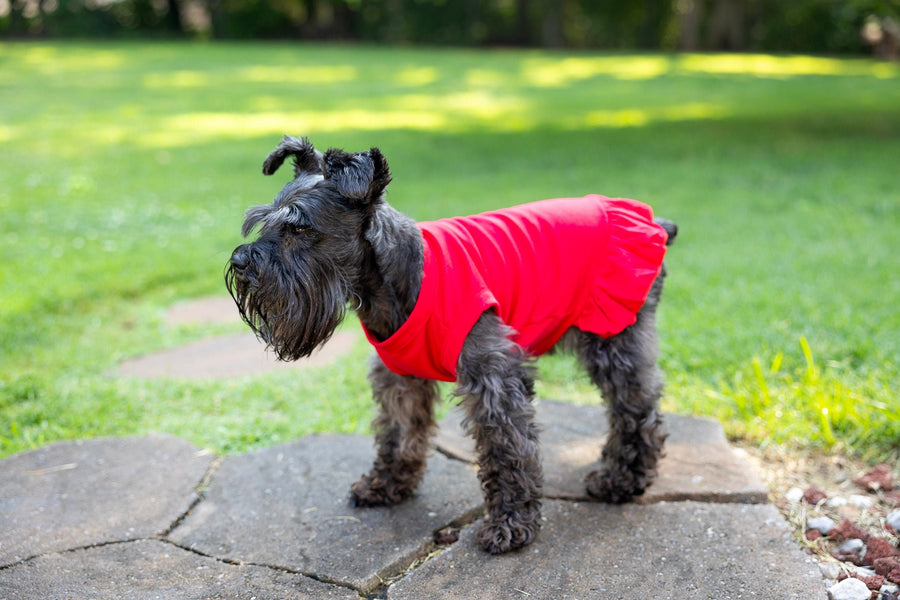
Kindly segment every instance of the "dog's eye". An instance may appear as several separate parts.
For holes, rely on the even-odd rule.
[[[308,233],[312,231],[311,227],[307,225],[292,225],[290,228],[291,233],[298,235],[302,235]]]

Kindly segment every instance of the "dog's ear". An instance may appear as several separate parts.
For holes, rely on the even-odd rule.
[[[378,148],[373,148],[366,152],[350,154],[339,149],[330,149],[324,154],[323,165],[323,173],[326,179],[331,179],[341,195],[349,199],[361,201],[365,203],[372,203],[378,200],[391,180],[391,176],[386,160]]]
[[[279,145],[268,155],[263,164],[263,174],[268,175],[274,174],[288,156],[293,156],[294,171],[295,179],[304,175],[322,175],[322,153],[316,150],[307,138],[299,138],[286,135]]]

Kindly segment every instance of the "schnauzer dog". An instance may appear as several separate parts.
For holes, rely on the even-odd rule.
[[[438,380],[454,381],[465,412],[464,426],[475,442],[487,513],[477,537],[480,545],[490,553],[501,553],[530,544],[540,528],[542,474],[533,406],[534,358],[556,347],[575,351],[607,403],[610,428],[599,469],[586,476],[586,491],[595,499],[619,504],[643,493],[654,477],[665,438],[658,406],[663,381],[657,364],[655,314],[665,275],[663,255],[678,231],[673,222],[653,218],[651,208],[634,201],[593,196],[541,201],[473,216],[420,223],[395,210],[383,198],[391,177],[385,158],[377,148],[356,154],[333,148],[319,153],[306,138],[286,137],[263,163],[263,174],[272,175],[291,155],[295,174],[271,204],[248,209],[241,233],[246,237],[259,227],[258,239],[235,249],[226,270],[226,284],[246,323],[285,361],[307,356],[329,339],[351,305],[376,351],[369,377],[379,412],[373,423],[377,453],[373,468],[350,488],[350,502],[355,506],[392,505],[410,497],[423,476],[431,436],[436,426],[433,415]]]

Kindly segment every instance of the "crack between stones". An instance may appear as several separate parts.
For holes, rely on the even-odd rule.
[[[682,494],[660,495],[649,498],[638,498],[625,504],[640,506],[650,506],[662,503],[672,503],[691,502],[711,504],[742,504],[751,505],[768,504],[769,500],[751,492],[746,493],[737,493],[728,495],[708,494]],[[593,499],[587,496],[579,496],[544,494],[541,499],[575,503],[608,504]]]
[[[380,582],[373,586],[367,586],[357,591],[364,600],[386,600],[388,590],[391,586],[405,578],[442,553],[457,542],[459,530],[471,525],[484,515],[484,505],[480,504],[433,531],[431,540],[423,544],[408,555],[389,565],[375,575]],[[438,541],[438,536],[446,540],[448,531],[452,533],[453,540],[448,542]]]
[[[231,566],[252,566],[302,576],[320,582],[345,588],[359,593],[359,590],[349,583],[336,579],[314,573],[306,572],[288,567],[278,565],[274,565],[221,557],[206,553],[191,547],[179,544],[169,539],[164,539],[160,538],[159,540],[181,550]]]
[[[176,528],[180,526],[191,513],[201,502],[205,500],[205,491],[208,487],[213,476],[224,461],[224,457],[220,456],[216,456],[195,488],[196,497],[182,514],[176,518],[172,524],[159,535],[160,538],[165,538],[171,534]]]
[[[663,495],[658,495],[651,497],[639,497],[629,503],[640,505],[651,505],[666,502],[700,502],[714,504],[767,504],[769,500],[766,494],[761,494],[751,491],[728,494],[708,493],[701,492]],[[580,502],[601,503],[585,495],[581,496],[576,496],[561,494],[546,494],[542,495],[542,499],[569,502]],[[468,465],[476,465],[473,462],[452,452],[435,445],[433,447],[435,451],[450,460]]]
[[[175,521],[160,534],[149,537],[134,538],[123,540],[114,540],[94,543],[76,547],[35,554],[8,564],[0,565],[0,570],[6,570],[39,558],[50,555],[81,551],[113,545],[133,543],[140,541],[162,541],[199,555],[218,560],[220,559],[197,552],[189,548],[185,548],[173,543],[167,538],[205,498],[204,490],[208,487],[212,477],[224,461],[224,457],[216,456],[194,489],[197,496],[183,513],[175,519]],[[226,559],[221,562],[228,562]]]
[[[376,573],[377,583],[362,586],[358,587],[348,582],[322,574],[304,571],[284,566],[220,557],[186,546],[174,542],[168,539],[157,540],[192,554],[232,566],[251,566],[300,576],[326,584],[336,586],[356,592],[360,597],[366,600],[375,600],[386,598],[387,589],[394,583],[402,579],[411,572],[441,552],[450,545],[441,545],[433,541],[428,541],[408,555]]]
[[[390,586],[403,579],[455,543],[460,530],[474,523],[484,514],[484,505],[480,504],[432,531],[432,538],[375,574],[376,581],[358,587],[348,582],[320,573],[306,572],[288,567],[247,561],[216,556],[175,542],[167,537],[175,531],[206,497],[206,490],[212,478],[224,461],[224,457],[216,456],[194,489],[196,496],[185,511],[181,514],[160,534],[132,539],[107,541],[33,555],[6,565],[0,565],[0,570],[9,569],[44,556],[77,552],[101,547],[147,541],[158,541],[192,554],[230,566],[253,566],[301,576],[323,583],[354,591],[366,600],[377,600],[386,598]],[[454,538],[449,542],[435,540],[442,533],[444,541],[449,537]],[[458,457],[447,455],[452,460],[463,462]]]
[[[148,541],[158,541],[174,545],[170,541],[157,536],[141,537],[122,540],[115,540],[105,541],[82,545],[58,550],[54,550],[32,555],[9,564],[0,565],[0,570],[4,570],[16,567],[34,560],[49,556],[66,554],[80,552],[103,547],[119,545],[124,545]]]
[[[225,457],[217,456],[209,466],[201,479],[195,487],[196,497],[185,511],[180,515],[160,535],[132,539],[107,541],[56,551],[37,554],[0,566],[0,570],[6,570],[48,555],[75,552],[108,546],[145,541],[160,541],[196,555],[225,564],[237,566],[249,565],[299,575],[324,583],[338,586],[355,591],[368,600],[386,599],[387,590],[394,584],[403,579],[456,543],[456,539],[448,543],[435,541],[442,532],[452,531],[451,538],[483,516],[484,510],[483,503],[432,532],[433,539],[376,573],[377,583],[365,585],[360,589],[350,583],[321,574],[306,572],[277,565],[250,562],[214,556],[174,542],[167,537],[179,527],[198,505],[206,499],[205,492],[212,478],[223,462]],[[756,504],[768,502],[751,495],[738,495],[733,497],[697,496],[690,495],[655,498],[651,501],[637,502],[644,505],[656,504],[662,502],[703,502],[715,504]],[[595,501],[587,497],[546,494],[544,499],[574,503]],[[470,461],[438,446],[432,446],[435,451],[450,460],[471,465]]]
[[[184,513],[177,517],[173,523],[160,534],[150,537],[145,537],[122,540],[112,540],[35,554],[7,564],[0,564],[0,570],[6,570],[45,556],[87,550],[111,545],[131,543],[139,541],[156,540],[171,543],[166,537],[183,522],[190,513],[204,498],[203,489],[208,485],[211,478],[224,459],[217,456],[210,465],[198,484],[194,488],[197,496],[191,503]]]
[[[151,540],[156,538],[135,538],[124,540],[117,540],[98,542],[75,547],[56,550],[35,554],[5,565],[0,565],[0,571],[10,569],[43,557],[71,553],[109,546],[123,544],[121,545],[142,541]]]

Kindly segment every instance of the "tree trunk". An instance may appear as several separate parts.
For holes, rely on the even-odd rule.
[[[718,50],[739,51],[744,49],[744,0],[716,0],[712,10],[710,22],[709,43],[711,48]]]
[[[520,45],[530,45],[532,41],[529,13],[529,0],[516,0],[515,42]]]
[[[178,0],[166,0],[167,12],[164,19],[164,26],[169,32],[181,35],[185,30]]]
[[[700,29],[703,16],[703,0],[680,0],[677,4],[677,9],[679,14],[680,28],[679,49],[686,51],[697,51],[700,47]]]
[[[564,24],[565,0],[543,0],[541,7],[542,16],[541,41],[543,47],[556,48],[563,47],[565,44]]]

